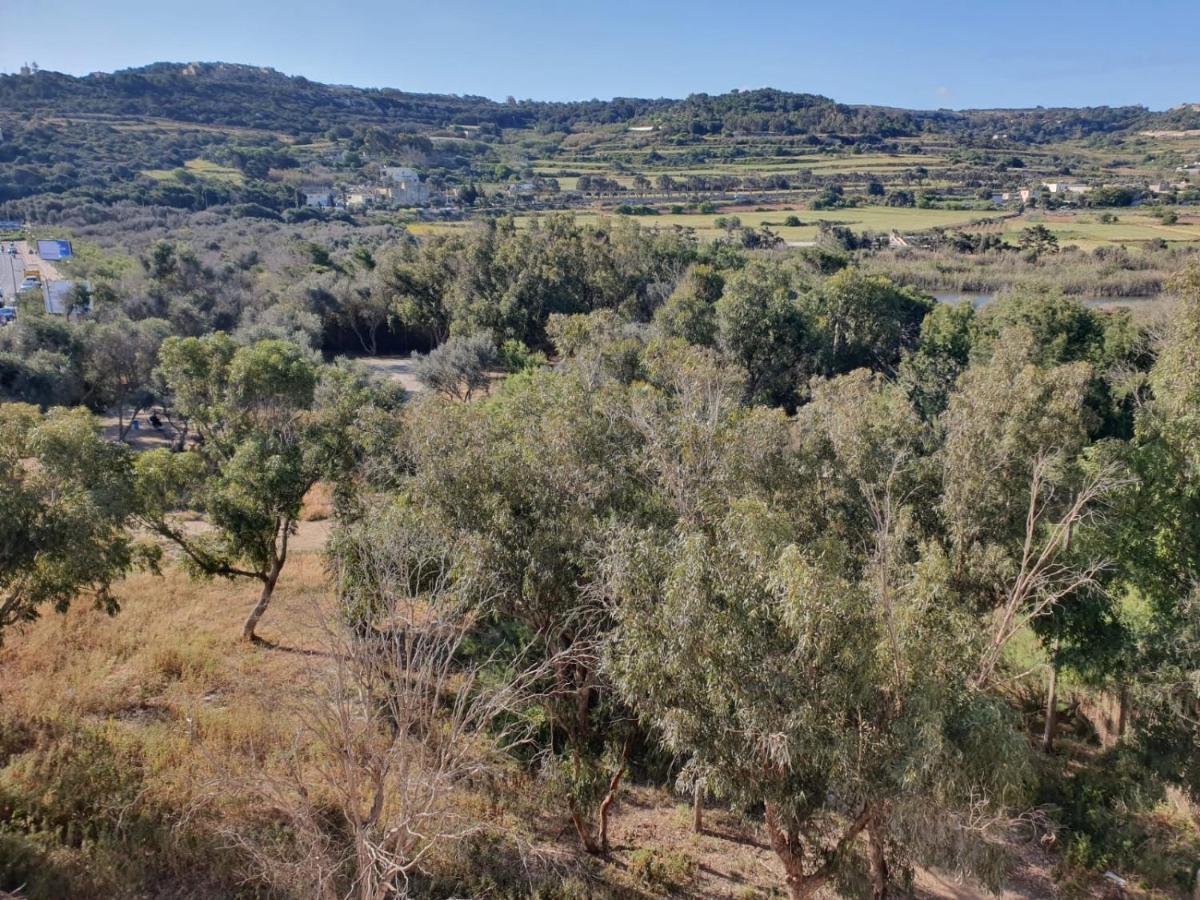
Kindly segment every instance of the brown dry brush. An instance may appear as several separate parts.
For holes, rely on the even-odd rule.
[[[392,544],[357,547],[356,564],[370,567],[369,578],[346,579],[339,573],[341,609],[325,621],[322,653],[311,655],[308,670],[287,711],[295,724],[292,742],[271,759],[234,777],[223,773],[213,785],[235,794],[252,814],[247,823],[225,826],[224,836],[244,853],[251,880],[311,896],[371,900],[408,896],[415,876],[425,873],[440,849],[482,833],[490,824],[470,797],[497,782],[513,750],[530,739],[528,720],[523,714],[546,675],[542,664],[519,667],[495,685],[486,677],[493,660],[465,662],[464,645],[474,622],[460,598],[463,585],[453,577],[451,560],[425,554],[415,559]],[[381,612],[368,626],[346,611],[365,607]],[[372,585],[370,598],[358,594],[363,583]],[[408,589],[416,583],[425,587],[419,594]]]

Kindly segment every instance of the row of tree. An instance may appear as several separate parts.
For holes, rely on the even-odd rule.
[[[6,528],[0,570],[0,628],[89,590],[111,610],[115,579],[170,546],[197,575],[252,579],[262,586],[243,633],[252,639],[285,565],[304,495],[320,479],[335,485],[337,521],[331,552],[341,602],[335,618],[353,659],[389,658],[407,674],[375,683],[393,708],[410,709],[414,684],[436,683],[460,699],[431,711],[485,744],[523,722],[524,739],[510,751],[542,780],[588,851],[606,853],[608,817],[629,767],[651,771],[659,743],[677,760],[658,776],[680,775],[697,796],[759,814],[795,899],[862,876],[884,898],[919,865],[950,865],[999,885],[1007,846],[1047,826],[1032,810],[1033,752],[1005,691],[1029,676],[1014,665],[1013,641],[1034,642],[1050,665],[1122,696],[1125,743],[1148,773],[1195,791],[1196,585],[1200,570],[1196,468],[1200,463],[1200,272],[1178,278],[1179,309],[1165,336],[1052,294],[1009,296],[985,307],[936,305],[881,278],[865,276],[820,252],[715,265],[677,235],[646,245],[552,223],[560,236],[495,228],[402,257],[395,265],[426,329],[448,339],[425,363],[432,391],[411,402],[348,365],[326,365],[287,340],[238,343],[222,334],[166,338],[156,356],[157,379],[182,445],[137,456],[101,440],[85,413],[0,406],[0,460]],[[425,837],[398,843],[388,814],[363,812],[361,792],[348,792],[342,813],[357,843],[356,884],[381,897],[420,865]],[[375,790],[382,811],[402,759],[426,739],[396,727],[396,715],[374,718],[363,747],[388,754]],[[444,758],[439,798],[480,773],[457,752]],[[626,281],[596,284],[616,253],[637,251]],[[500,338],[511,375],[493,387],[485,356]],[[1043,746],[1054,740],[1055,678],[1050,678]],[[560,362],[550,368],[528,346],[551,348]],[[143,546],[130,535],[134,524],[160,540]],[[180,521],[184,509],[202,513],[200,530]],[[353,765],[382,764],[354,751]]]

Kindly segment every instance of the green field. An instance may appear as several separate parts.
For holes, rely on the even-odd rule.
[[[198,158],[185,161],[184,168],[188,171],[200,177],[229,182],[240,185],[244,180],[242,173],[235,168],[223,166],[208,160]],[[145,170],[141,174],[154,179],[163,181],[176,178],[176,170],[159,169],[157,170]]]
[[[1019,218],[1005,220],[992,224],[981,230],[998,231],[1014,241],[1021,230],[1034,224],[1043,224],[1055,234],[1061,246],[1074,245],[1087,251],[1106,245],[1136,244],[1161,238],[1171,244],[1200,244],[1200,221],[1185,220],[1175,225],[1164,225],[1157,216],[1136,213],[1128,209],[1113,209],[1066,215],[1031,212]],[[1117,222],[1101,223],[1098,217],[1106,212],[1116,216]]]
[[[729,175],[743,177],[799,174],[809,172],[820,175],[895,174],[920,166],[930,169],[945,166],[948,162],[940,156],[915,154],[810,154],[790,157],[748,156],[731,160],[716,160],[710,163],[665,167],[639,163],[634,166],[652,180],[663,173],[679,180],[691,176],[712,176]],[[557,177],[563,190],[575,189],[576,177],[557,175],[563,171],[612,177],[626,187],[630,188],[635,172],[616,172],[612,163],[601,160],[562,157],[552,160],[545,159],[534,162],[533,170],[536,175]],[[660,156],[671,157],[670,151],[660,151]]]
[[[764,211],[668,214],[627,217],[649,227],[669,228],[678,226],[694,229],[700,237],[710,239],[724,233],[715,224],[716,218],[737,216],[743,226],[755,228],[765,224],[787,241],[793,243],[811,242],[817,238],[819,222],[824,221],[846,226],[857,232],[870,231],[884,233],[894,230],[905,234],[940,227],[965,227],[982,220],[995,219],[1004,214],[996,212],[962,211],[872,206],[852,209],[812,211],[800,208]],[[413,234],[427,234],[467,227],[466,221],[445,223],[421,223],[408,226]],[[595,223],[615,216],[600,212],[581,212],[574,216],[579,223]],[[793,214],[804,224],[788,227],[782,223]],[[531,221],[532,215],[518,217],[518,223]]]

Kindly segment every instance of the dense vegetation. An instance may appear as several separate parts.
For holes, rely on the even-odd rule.
[[[402,125],[413,129],[489,123],[499,127],[533,127],[564,132],[579,124],[610,124],[646,119],[690,132],[698,123],[706,130],[770,130],[869,132],[895,136],[933,127],[982,131],[1016,123],[1034,137],[1080,136],[1134,126],[1151,127],[1158,120],[1143,107],[1097,108],[1067,112],[1059,109],[964,112],[907,112],[878,107],[843,105],[818,95],[791,93],[768,89],[734,92],[716,97],[700,94],[681,100],[617,98],[613,100],[551,103],[528,100],[500,103],[483,97],[415,94],[392,89],[373,90],[325,85],[258,67],[211,63],[183,64],[157,63],[146,67],[78,78],[51,72],[2,76],[0,92],[7,108],[89,115],[132,115],[278,131],[295,136],[324,133],[329,127],[354,123]],[[1178,128],[1182,112],[1167,120]]]
[[[248,67],[164,65],[79,79],[47,73],[0,77],[0,108],[27,110],[0,145],[6,207],[74,237],[69,315],[52,314],[27,290],[0,340],[0,890],[30,897],[575,897],[728,896],[671,812],[622,831],[621,818],[679,797],[694,838],[762,850],[741,896],[909,897],[933,871],[996,891],[1037,863],[1051,874],[1032,895],[1088,893],[1110,869],[1145,897],[1188,897],[1200,858],[1200,691],[1200,265],[1185,246],[1063,248],[1051,228],[941,228],[887,249],[887,236],[824,221],[810,246],[786,247],[773,224],[722,212],[711,233],[554,211],[514,217],[479,196],[458,198],[476,220],[427,231],[412,217],[300,209],[300,178],[377,172],[381,164],[419,159],[445,184],[469,188],[486,166],[520,179],[535,169],[512,154],[587,152],[595,128],[612,127],[605,162],[619,176],[631,146],[736,155],[748,133],[765,133],[781,154],[936,138],[963,184],[998,162],[976,139],[1004,128],[1029,154],[1039,142],[1105,138],[1158,121],[1143,109],[905,113],[768,90],[682,100],[542,104],[333,88]],[[890,178],[807,175],[812,211],[941,204],[914,167]],[[662,184],[637,173],[641,193],[725,189],[661,155]],[[1141,311],[1082,302],[1099,284],[1116,296],[1170,295]],[[985,304],[937,302],[927,291],[948,286],[997,294]],[[400,351],[410,380],[406,392],[376,357]],[[659,125],[655,138],[625,136],[631,122]]]

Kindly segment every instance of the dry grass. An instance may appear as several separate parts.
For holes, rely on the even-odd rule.
[[[11,632],[0,656],[0,733],[10,722],[39,723],[51,735],[21,761],[5,760],[5,736],[0,734],[0,808],[8,788],[25,785],[46,765],[38,757],[71,760],[81,727],[112,757],[122,783],[134,781],[137,808],[152,822],[146,835],[122,833],[114,843],[75,844],[61,835],[38,864],[56,868],[68,888],[31,888],[31,900],[62,896],[167,896],[210,898],[235,896],[252,870],[224,839],[233,829],[269,825],[273,814],[228,786],[284,771],[299,732],[295,699],[329,663],[320,619],[329,610],[330,596],[322,555],[309,550],[289,561],[261,631],[274,648],[252,647],[239,640],[241,621],[253,598],[253,586],[242,583],[192,581],[174,567],[160,577],[137,575],[121,584],[122,612],[111,618],[80,603],[64,616],[50,613],[31,625]],[[689,804],[661,789],[637,785],[619,794],[612,822],[613,855],[606,862],[580,855],[562,814],[527,772],[514,766],[455,798],[462,812],[488,824],[484,831],[439,853],[427,896],[531,896],[537,884],[550,886],[548,897],[631,898],[673,895],[747,899],[780,896],[781,866],[752,822],[722,809],[707,810],[705,835],[691,832]],[[1029,859],[1005,898],[1053,897],[1044,859]],[[922,872],[919,897],[981,900],[983,892]]]
[[[15,888],[25,880],[30,898],[82,896],[145,896],[146,886],[179,881],[196,897],[228,897],[243,877],[212,823],[244,815],[237,798],[212,790],[215,774],[254,770],[284,753],[295,730],[285,700],[314,658],[301,653],[252,647],[239,640],[241,621],[255,596],[246,583],[194,582],[171,566],[161,578],[145,574],[128,578],[120,587],[123,610],[112,618],[81,601],[64,616],[49,612],[38,621],[10,632],[0,653],[0,731],[9,730],[8,741],[0,740],[0,815],[26,809],[34,827],[9,839],[29,859],[14,869],[0,858],[0,887]],[[328,597],[322,557],[305,553],[287,565],[262,633],[283,647],[302,651],[317,648],[316,614]],[[92,836],[80,845],[79,833]]]
[[[301,521],[310,522],[328,521],[333,516],[333,494],[332,487],[325,483],[316,483],[303,498],[301,514]]]

